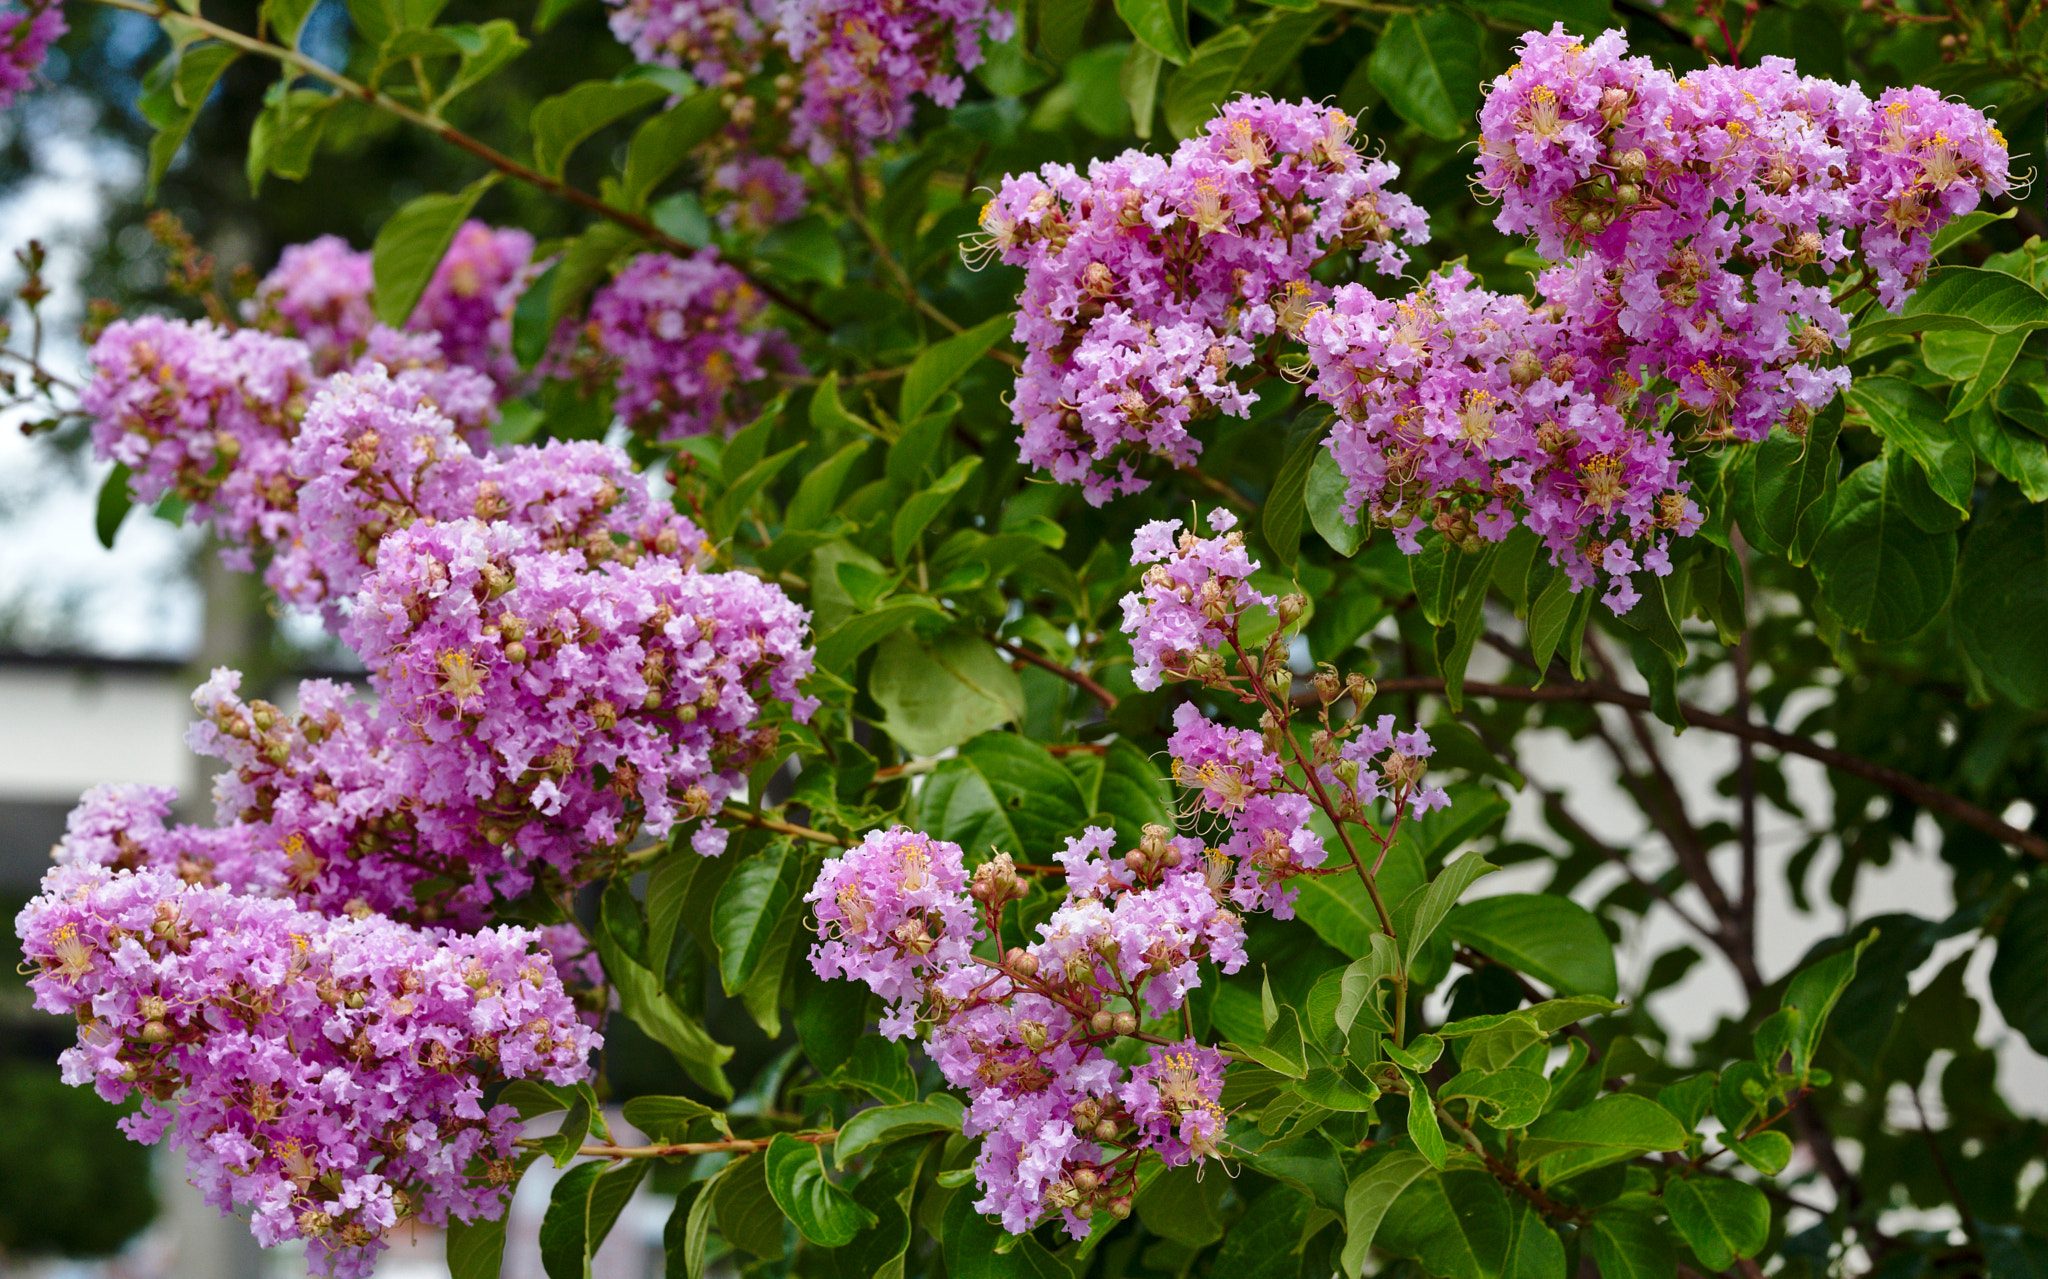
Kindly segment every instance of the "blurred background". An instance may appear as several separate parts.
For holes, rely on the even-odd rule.
[[[9,918],[33,892],[80,791],[104,781],[177,786],[193,820],[210,813],[204,764],[182,746],[191,690],[214,664],[242,668],[245,694],[271,695],[307,673],[347,677],[351,663],[312,623],[269,613],[250,579],[222,571],[200,534],[133,511],[108,548],[95,537],[96,494],[106,469],[91,459],[77,424],[30,438],[17,429],[34,415],[16,409],[0,429],[0,902]],[[0,1010],[0,1274],[72,1279],[247,1279],[304,1274],[298,1256],[256,1250],[241,1222],[221,1219],[184,1181],[181,1155],[131,1145],[115,1130],[118,1110],[61,1083],[55,1060],[74,1028],[30,1008],[9,930]],[[149,128],[133,108],[143,74],[162,52],[156,25],[143,16],[76,5],[43,87],[0,114],[0,250],[39,240],[47,247],[46,365],[77,380],[84,356],[75,335],[89,298],[107,298],[126,313],[153,307],[192,311],[168,286],[164,252],[144,223],[141,181]],[[364,248],[382,218],[419,191],[451,188],[475,176],[471,160],[398,125],[368,119],[301,184],[272,180],[254,196],[243,173],[243,148],[270,71],[245,60],[229,70],[155,201],[178,217],[221,274],[267,270],[283,246],[333,232]],[[1843,901],[1828,894],[1830,788],[1818,765],[1791,759],[1782,765],[1798,820],[1767,806],[1759,843],[1768,860],[1760,917],[1765,981],[1783,976],[1813,943],[1890,910],[1941,919],[1954,908],[1933,822],[1922,814],[1910,852],[1855,875]],[[1596,745],[1558,733],[1525,759],[1531,776],[1504,838],[1554,843],[1542,819],[1543,790],[1561,794],[1597,838],[1636,851],[1642,874],[1656,875],[1671,857]],[[1666,909],[1652,906],[1623,939],[1623,993],[1648,996],[1672,1030],[1672,1059],[1748,1004],[1725,966],[1685,962],[1684,933]],[[551,57],[519,59],[474,103],[484,139],[512,151],[531,104],[571,83],[627,64],[596,3],[573,7],[549,36]],[[1977,1040],[1997,1054],[2003,1094],[2024,1118],[2048,1118],[2048,1063],[2006,1028],[1986,995],[1987,946],[1964,973],[1964,990],[1982,1006]],[[1731,769],[1733,741],[1690,732],[1666,754],[1696,820],[1734,819],[1734,802],[1712,784]],[[598,1260],[599,1276],[656,1276],[667,1205],[658,1193],[642,1193]],[[564,209],[508,183],[489,194],[478,215],[547,236],[574,229]],[[550,1183],[537,1168],[518,1192],[505,1274],[512,1279],[541,1274],[534,1236]],[[340,0],[323,0],[306,28],[306,51],[336,65],[347,60],[350,28]],[[387,1255],[380,1275],[444,1275],[438,1240],[424,1235]],[[1485,881],[1484,893],[1541,889],[1543,867],[1529,863]],[[249,0],[217,0],[207,15],[242,30],[255,24]],[[1620,884],[1622,871],[1606,867],[1573,891],[1590,904]],[[608,1068],[621,1094],[631,1090],[634,1044],[623,1041]],[[449,20],[480,20],[503,11],[480,0],[453,0]],[[1816,890],[1796,901],[1784,867],[1797,853]],[[1922,969],[1937,974],[1969,944],[1958,938]],[[0,280],[11,293],[22,274],[0,256]],[[2024,828],[2035,817],[2023,800],[2004,816]],[[1892,1227],[1949,1225],[1934,1213]]]

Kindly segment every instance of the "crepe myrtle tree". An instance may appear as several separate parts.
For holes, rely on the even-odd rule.
[[[174,222],[157,223],[187,314],[94,313],[82,383],[48,368],[39,321],[12,331],[6,394],[110,463],[98,534],[146,515],[204,525],[225,556],[360,657],[363,687],[313,681],[279,695],[222,668],[195,693],[191,749],[220,763],[211,824],[177,824],[169,790],[113,785],[88,792],[17,930],[37,1006],[78,1024],[62,1077],[134,1106],[127,1135],[182,1147],[190,1178],[267,1245],[299,1241],[315,1274],[367,1275],[393,1233],[442,1228],[458,1279],[498,1273],[510,1191],[540,1159],[559,1169],[538,1242],[550,1276],[579,1276],[634,1195],[669,1194],[668,1274],[1079,1276],[2035,1275],[2048,1268],[2041,1101],[1998,1087],[2001,1041],[2048,1053],[2048,260],[2012,120],[2034,129],[2048,88],[2048,12],[2039,3],[1683,6],[1117,0],[623,0],[608,15],[630,70],[576,84],[511,123],[467,105],[516,59],[543,59],[573,0],[454,24],[435,0],[349,0],[342,55],[303,46],[308,0],[270,0],[242,27],[189,0],[34,1],[0,18],[1,94],[26,91],[67,20],[97,39],[110,8],[153,17],[169,48],[135,105],[157,128],[148,176],[165,174],[231,63],[276,72],[245,151],[249,185],[316,178],[371,129],[422,129],[475,179],[396,203],[364,248],[321,237],[232,288]],[[1925,914],[1848,915],[1862,873],[1900,856],[1926,865]],[[1711,1030],[1651,1002],[1703,963],[1740,991],[1741,1010]],[[1792,964],[1762,947],[1758,901],[1780,876],[1814,946]],[[1552,754],[1565,739],[1645,833],[1617,843]],[[514,223],[518,188],[584,219],[578,234],[541,242]],[[18,300],[32,322],[46,290],[30,247]]]

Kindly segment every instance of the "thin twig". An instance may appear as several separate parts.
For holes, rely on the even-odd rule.
[[[1033,652],[1012,641],[988,634],[987,638],[1022,662],[1035,666],[1063,678],[1090,695],[1107,710],[1113,710],[1119,702],[1116,696],[1086,674],[1060,664]]]
[[[1788,754],[1812,759],[1832,769],[1868,780],[1940,815],[1947,816],[2038,859],[2048,863],[2048,838],[2015,827],[1988,811],[1890,767],[1769,727],[1682,703],[1678,709],[1690,725],[1751,740]],[[1593,702],[1649,711],[1652,707],[1649,697],[1596,682],[1555,681],[1539,687],[1498,684],[1466,680],[1462,687],[1468,696],[1523,702]],[[1403,676],[1380,679],[1377,685],[1381,693],[1442,693],[1446,682],[1440,677]]]
[[[708,1142],[654,1144],[630,1147],[607,1144],[582,1145],[576,1152],[577,1156],[615,1160],[638,1158],[663,1158],[717,1153],[750,1154],[764,1150],[771,1144],[773,1136]],[[837,1140],[838,1130],[820,1132],[782,1134],[810,1144],[826,1144]],[[529,1147],[535,1144],[535,1139],[522,1139],[518,1144]]]

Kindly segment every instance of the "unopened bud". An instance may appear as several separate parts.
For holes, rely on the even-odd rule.
[[[144,1026],[139,1036],[145,1043],[154,1044],[161,1044],[168,1041],[172,1035],[168,1026],[162,1020],[150,1020]]]
[[[1112,1019],[1112,1029],[1116,1035],[1125,1036],[1136,1034],[1139,1026],[1138,1019],[1134,1013],[1126,1011],[1116,1013]]]
[[[1098,1141],[1107,1141],[1112,1140],[1120,1133],[1119,1125],[1112,1119],[1104,1118],[1097,1123],[1094,1128],[1094,1135]]]
[[[1133,850],[1125,854],[1122,860],[1127,869],[1136,874],[1142,875],[1147,872],[1150,860],[1143,851]]]
[[[1183,864],[1184,858],[1182,852],[1177,848],[1169,847],[1162,857],[1160,862],[1168,869],[1176,868]]]
[[[1075,1170],[1071,1175],[1071,1180],[1075,1188],[1085,1193],[1091,1193],[1101,1186],[1101,1177],[1095,1169],[1087,1167],[1082,1167]]]
[[[503,651],[507,661],[516,664],[523,664],[529,660],[529,653],[526,647],[522,642],[515,641],[506,645]]]
[[[1306,596],[1300,593],[1290,593],[1281,597],[1276,605],[1281,626],[1291,625],[1306,612],[1309,602]]]
[[[1526,387],[1539,378],[1543,370],[1542,361],[1534,351],[1525,348],[1514,353],[1511,357],[1509,367],[1510,382],[1519,387]]]
[[[1119,1196],[1109,1201],[1108,1210],[1111,1216],[1119,1220],[1128,1219],[1132,1211],[1132,1199],[1128,1196]]]
[[[1108,1010],[1099,1010],[1093,1014],[1090,1020],[1090,1026],[1092,1033],[1100,1035],[1112,1033],[1114,1025],[1114,1016]]]

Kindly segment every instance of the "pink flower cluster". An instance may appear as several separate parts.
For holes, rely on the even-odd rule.
[[[636,256],[592,300],[588,330],[597,349],[616,367],[616,412],[629,426],[653,439],[672,440],[705,433],[728,433],[745,425],[771,395],[770,379],[800,367],[796,353],[781,332],[758,325],[767,300],[738,271],[720,260],[713,247],[688,258],[652,253]]]
[[[1311,392],[1338,414],[1326,445],[1347,481],[1346,510],[1392,531],[1404,551],[1415,552],[1423,530],[1433,528],[1454,544],[1500,540],[1520,521],[1542,537],[1553,562],[1566,567],[1577,589],[1592,584],[1600,571],[1612,579],[1606,602],[1619,613],[1639,598],[1628,575],[1639,568],[1667,574],[1666,536],[1690,534],[1702,516],[1685,494],[1682,465],[1669,433],[1655,429],[1656,415],[1629,411],[1634,399],[1598,376],[1568,312],[1481,289],[1462,267],[1452,267],[1397,303],[1380,300],[1357,285],[1345,285],[1303,327],[1312,365]]]
[[[959,847],[902,829],[870,833],[860,846],[827,862],[806,900],[814,904],[821,937],[810,958],[821,977],[853,977],[894,1002],[881,1030],[897,1039],[929,1026],[928,1050],[950,1083],[969,1094],[964,1133],[985,1138],[974,1168],[983,1193],[976,1210],[1000,1214],[1006,1229],[1020,1234],[1048,1216],[1060,1216],[1074,1237],[1084,1236],[1094,1211],[1128,1216],[1138,1159],[1149,1149],[1173,1165],[1216,1155],[1223,1144],[1222,1055],[1190,1042],[1171,1044],[1134,1072],[1106,1050],[1145,1027],[1171,1028],[1206,959],[1228,974],[1245,963],[1242,922],[1213,888],[1200,842],[1148,826],[1139,847],[1115,857],[1113,833],[1092,826],[1056,855],[1066,874],[1067,898],[1037,930],[1038,939],[995,960],[974,955],[974,946],[997,933],[1003,908],[1026,892],[1007,853],[966,873]]]
[[[1923,88],[1886,90],[1874,103],[1858,88],[1798,75],[1789,59],[1766,57],[1756,67],[1711,67],[1680,79],[1627,52],[1622,33],[1611,30],[1587,46],[1558,28],[1524,36],[1521,61],[1495,82],[1481,115],[1480,182],[1502,200],[1501,229],[1531,234],[1546,257],[1583,251],[1574,269],[1596,275],[1620,271],[1632,287],[1617,325],[1644,353],[1675,373],[1693,362],[1673,349],[1673,327],[1690,329],[1691,354],[1709,359],[1727,344],[1744,374],[1771,354],[1742,348],[1799,338],[1786,317],[1802,315],[1839,342],[1839,319],[1826,293],[1795,279],[1802,267],[1830,275],[1858,256],[1875,273],[1885,305],[1897,308],[1924,268],[1933,236],[1947,220],[2008,189],[2008,157],[2004,139],[1980,112]]]
[[[1024,459],[1084,488],[1091,503],[1143,489],[1131,456],[1156,455],[1175,465],[1191,464],[1202,447],[1188,427],[1211,412],[1243,416],[1258,398],[1238,380],[1241,370],[1277,368],[1274,361],[1327,291],[1309,272],[1334,254],[1392,275],[1427,236],[1426,214],[1411,199],[1386,189],[1398,167],[1364,157],[1352,143],[1352,119],[1334,108],[1241,97],[1166,159],[1134,151],[1091,165],[1086,176],[1063,164],[1008,178],[983,212],[981,252],[1027,270],[1014,336],[1028,351],[1013,403]]]
[[[777,77],[776,117],[786,119],[790,144],[821,165],[845,151],[857,156],[901,134],[909,126],[916,94],[950,108],[965,88],[961,74],[981,64],[985,42],[1008,39],[1014,19],[985,0],[746,0],[742,3],[708,3],[704,0],[613,0],[612,30],[640,62],[687,69],[702,83],[734,91],[768,66],[772,45],[780,45],[795,68],[793,78]],[[735,123],[751,122],[754,103],[748,98]]]
[[[691,563],[706,551],[705,537],[690,521],[656,500],[622,454],[593,442],[553,442],[480,454],[419,383],[374,367],[364,374],[336,374],[314,394],[289,453],[297,500],[294,536],[275,551],[269,577],[282,598],[303,607],[326,606],[331,623],[339,624],[338,603],[358,591],[386,536],[415,524],[474,519],[510,522],[534,536],[541,551],[578,551],[589,566],[614,561],[629,565],[648,555]]]
[[[961,75],[982,63],[984,42],[1008,40],[1014,18],[985,0],[777,0],[777,37],[801,69],[801,92],[791,119],[791,142],[807,151],[813,163],[824,164],[842,151],[859,156],[874,142],[898,137],[910,125],[913,95],[923,95],[943,108],[957,104],[965,84]]]
[[[457,233],[405,327],[411,333],[436,336],[440,342],[431,359],[485,374],[504,392],[523,380],[511,351],[511,318],[518,297],[536,273],[531,235],[517,229],[498,229],[470,220]],[[358,365],[375,330],[372,257],[332,235],[285,248],[276,267],[258,284],[255,296],[244,304],[244,319],[262,328],[307,343],[317,371],[323,374]]]
[[[0,110],[10,105],[16,96],[30,87],[47,57],[49,49],[68,29],[61,13],[61,0],[27,0],[0,13]]]
[[[1320,873],[1328,852],[1309,822],[1320,802],[1334,821],[1370,825],[1384,800],[1389,832],[1405,815],[1445,807],[1447,793],[1420,785],[1425,760],[1434,751],[1425,732],[1393,733],[1393,716],[1383,716],[1375,729],[1358,722],[1332,730],[1327,706],[1348,692],[1362,704],[1370,695],[1362,681],[1352,687],[1323,676],[1325,727],[1312,734],[1313,760],[1297,753],[1293,774],[1278,745],[1286,739],[1292,678],[1277,631],[1255,661],[1241,641],[1240,626],[1253,605],[1286,621],[1298,614],[1296,599],[1276,601],[1251,589],[1245,580],[1259,567],[1246,553],[1233,515],[1220,509],[1210,515],[1214,538],[1180,532],[1179,521],[1157,521],[1142,527],[1133,540],[1132,564],[1148,564],[1141,590],[1125,596],[1123,629],[1131,636],[1140,688],[1157,688],[1166,676],[1222,690],[1266,708],[1259,731],[1227,727],[1211,719],[1191,700],[1177,706],[1168,749],[1173,780],[1190,794],[1185,821],[1207,835],[1211,884],[1237,906],[1291,919],[1298,890],[1288,882],[1305,873]]]
[[[78,1043],[62,1056],[66,1082],[92,1085],[110,1102],[140,1095],[141,1109],[121,1122],[129,1137],[148,1144],[169,1138],[186,1149],[188,1176],[223,1212],[245,1205],[259,1243],[305,1240],[314,1272],[352,1279],[369,1274],[387,1236],[402,1226],[494,1217],[503,1211],[517,1127],[511,1106],[484,1107],[484,1087],[491,1079],[534,1078],[565,1084],[579,1081],[600,1038],[580,1021],[532,931],[506,927],[465,935],[411,928],[371,914],[336,917],[300,910],[289,902],[192,885],[165,870],[116,871],[87,863],[57,867],[16,921],[38,1008],[79,1019]]]
[[[1192,531],[1183,532],[1180,520],[1150,521],[1133,536],[1132,565],[1148,564],[1139,590],[1123,597],[1124,630],[1130,634],[1135,662],[1133,681],[1140,690],[1157,690],[1166,675],[1199,675],[1197,658],[1228,646],[1231,623],[1253,604],[1271,610],[1277,601],[1251,587],[1248,580],[1259,567],[1246,550],[1242,534],[1235,531],[1236,517],[1225,508],[1216,508],[1208,519],[1217,536],[1203,539]]]

